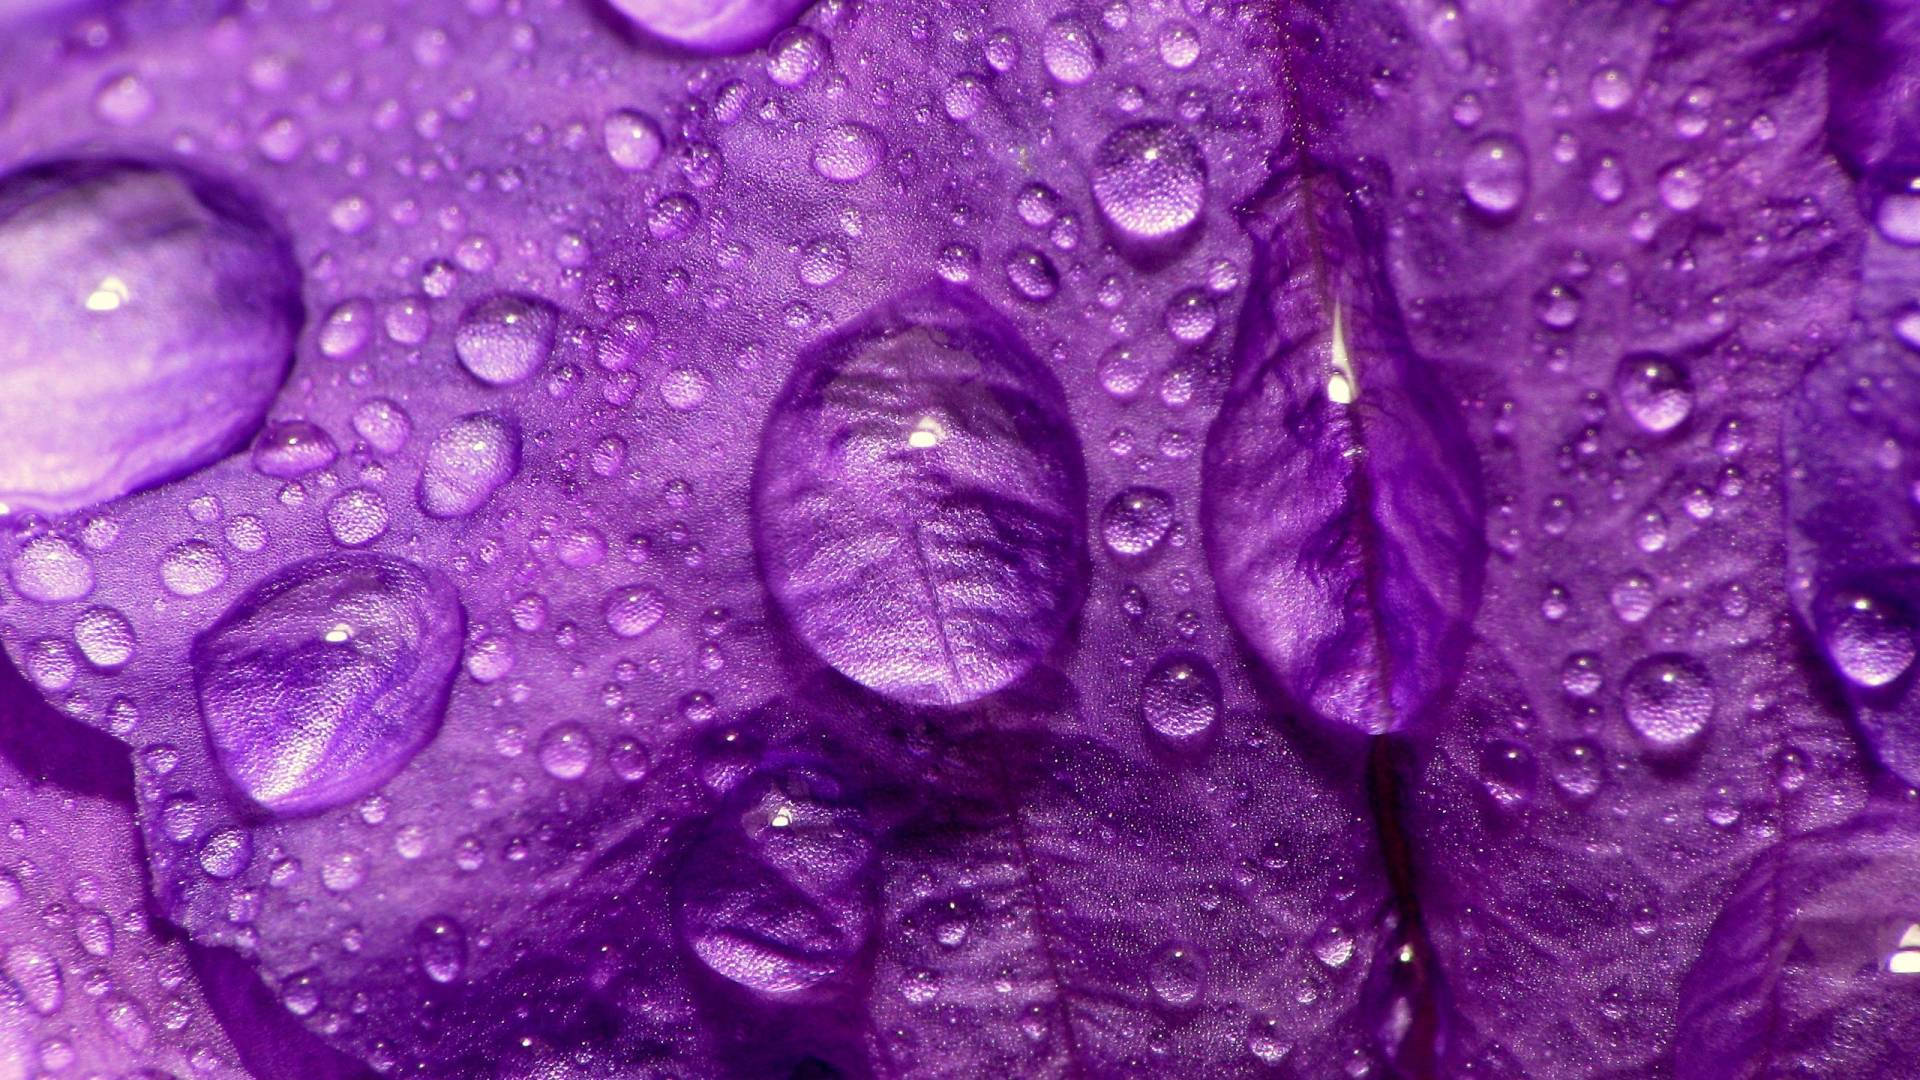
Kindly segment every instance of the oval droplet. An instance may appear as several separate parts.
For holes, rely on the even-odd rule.
[[[1480,139],[1469,148],[1462,170],[1463,189],[1469,201],[1477,208],[1491,215],[1504,216],[1515,212],[1527,196],[1529,184],[1527,155],[1524,149],[1510,137],[1496,135]]]
[[[355,553],[323,556],[294,564],[254,587],[192,644],[191,663],[202,717],[218,763],[238,789],[260,806],[282,816],[318,811],[363,797],[400,771],[436,734],[461,650],[465,620],[452,584],[436,572],[387,556]]]
[[[9,576],[16,590],[25,598],[40,603],[56,603],[84,598],[94,587],[94,573],[90,562],[80,550],[64,538],[53,536],[41,536],[27,542],[16,554],[9,567]]]
[[[1177,1009],[1191,1006],[1199,1000],[1204,989],[1207,971],[1204,956],[1194,947],[1179,943],[1168,943],[1157,950],[1149,962],[1149,980],[1155,997],[1166,1006]]]
[[[1139,239],[1155,239],[1179,232],[1196,220],[1205,204],[1207,189],[1207,167],[1198,144],[1189,134],[1169,122],[1148,121],[1125,126],[1108,135],[1095,153],[1091,186],[1098,206],[1117,230]]]
[[[455,352],[464,368],[481,382],[494,386],[513,385],[533,375],[546,361],[551,351],[558,324],[558,311],[546,300],[522,294],[502,293],[482,299],[464,312],[454,334]]]
[[[55,161],[18,170],[0,179],[0,321],[9,331],[0,338],[0,508],[61,514],[175,479],[236,450],[257,430],[289,367],[302,316],[300,275],[287,239],[249,197],[217,180],[170,166],[113,159]]]
[[[416,497],[422,511],[435,518],[462,517],[476,512],[492,495],[514,478],[520,468],[521,438],[517,426],[502,417],[486,414],[472,414],[456,419],[432,441],[427,450]]]
[[[603,603],[603,616],[607,626],[615,635],[624,638],[636,638],[648,632],[660,621],[665,612],[665,597],[656,589],[642,585],[629,585],[611,592]]]
[[[459,922],[447,917],[431,917],[421,922],[416,928],[414,936],[415,953],[423,971],[431,981],[441,984],[450,984],[459,980],[467,962],[467,938]]]
[[[1630,725],[1645,741],[1661,749],[1677,749],[1692,743],[1707,726],[1715,703],[1711,683],[1703,666],[1692,657],[1677,652],[1648,656],[1632,666],[1621,681],[1622,708]]]
[[[1091,32],[1083,22],[1071,16],[1061,16],[1050,21],[1043,31],[1041,52],[1043,64],[1051,76],[1063,84],[1076,85],[1086,82],[1097,70],[1101,61],[1100,50]]]
[[[291,420],[270,425],[261,435],[254,447],[253,462],[256,470],[265,475],[281,478],[295,478],[328,467],[337,458],[337,448],[331,437],[319,426],[303,420]]]
[[[74,634],[75,643],[89,663],[101,669],[113,670],[125,665],[134,655],[135,639],[132,627],[120,612],[110,607],[93,607],[84,612],[75,623]]]
[[[851,679],[893,699],[920,704],[959,704],[979,699],[1023,677],[1058,640],[1085,593],[1084,470],[1060,386],[1001,316],[968,291],[940,285],[887,302],[801,357],[763,432],[752,496],[756,541],[768,586],[788,622],[821,659]]]
[[[578,723],[566,722],[554,726],[543,735],[537,751],[537,757],[544,771],[556,779],[574,780],[584,776],[592,759],[592,742],[586,730]]]
[[[849,183],[862,179],[876,167],[885,154],[885,142],[879,131],[862,124],[849,122],[836,125],[821,136],[814,150],[813,163],[816,170],[822,177],[836,182]]]

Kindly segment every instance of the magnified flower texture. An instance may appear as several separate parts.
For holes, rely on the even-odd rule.
[[[953,1080],[988,1077],[1339,1080],[1908,1080],[1920,1071],[1920,7],[1898,0],[217,0],[0,0],[0,1070],[0,1080]]]

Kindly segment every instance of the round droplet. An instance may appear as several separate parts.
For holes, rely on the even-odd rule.
[[[1582,297],[1579,291],[1569,285],[1556,282],[1543,287],[1534,294],[1533,305],[1535,314],[1542,325],[1555,330],[1571,329],[1577,321],[1581,310]]]
[[[250,863],[252,852],[251,834],[245,830],[230,828],[211,834],[201,845],[198,855],[200,866],[207,875],[218,880],[228,880],[241,874]]]
[[[0,179],[0,327],[0,441],[0,513],[29,509],[57,515],[163,483],[205,466],[243,444],[258,426],[287,372],[301,318],[301,279],[286,237],[248,197],[223,183],[177,168],[105,159],[60,161],[27,167]]]
[[[661,398],[670,408],[684,412],[696,409],[704,403],[712,386],[712,380],[704,371],[692,368],[676,368],[662,376],[660,387]]]
[[[1616,372],[1615,389],[1625,411],[1641,428],[1655,435],[1672,431],[1687,419],[1693,405],[1694,393],[1686,371],[1675,361],[1658,353],[1642,352],[1630,354],[1623,358]]]
[[[492,386],[507,386],[524,380],[541,368],[551,351],[558,324],[558,311],[546,300],[522,294],[500,293],[481,300],[464,312],[454,334],[455,353],[466,370],[479,380]]]
[[[108,607],[93,607],[82,613],[74,626],[74,641],[88,662],[99,668],[111,670],[124,666],[133,656],[135,639],[132,627],[119,611]]]
[[[454,420],[428,447],[416,496],[421,509],[430,516],[440,518],[462,517],[474,513],[497,491],[511,481],[520,469],[521,439],[518,428],[505,418],[488,414],[473,414]]]
[[[1172,496],[1157,488],[1138,486],[1125,489],[1113,496],[1102,510],[1100,525],[1101,538],[1116,556],[1139,558],[1151,555],[1165,539],[1173,524],[1174,504]]]
[[[1102,357],[1097,366],[1097,373],[1103,388],[1117,399],[1129,401],[1141,392],[1152,372],[1152,368],[1143,350],[1123,343],[1111,347]]]
[[[1077,85],[1088,80],[1100,66],[1100,50],[1091,32],[1085,24],[1072,16],[1061,16],[1049,22],[1043,31],[1041,52],[1043,64],[1050,75],[1063,84]]]
[[[644,114],[630,109],[619,109],[607,114],[602,123],[602,137],[609,157],[618,168],[627,171],[643,171],[649,168],[660,158],[664,145],[664,138],[657,124]]]
[[[1468,150],[1462,169],[1463,190],[1469,201],[1480,210],[1493,215],[1505,215],[1515,212],[1527,196],[1529,184],[1527,154],[1512,138],[1496,135],[1477,140]]]
[[[1059,275],[1051,260],[1040,250],[1022,246],[1009,253],[1005,266],[1008,282],[1016,294],[1030,301],[1043,302],[1056,295],[1059,287]]]
[[[766,70],[771,80],[782,86],[795,87],[805,84],[826,62],[829,55],[829,48],[825,40],[811,30],[800,26],[783,32],[773,39],[767,50]]]
[[[1676,164],[1663,171],[1657,182],[1657,188],[1663,203],[1676,212],[1683,212],[1694,208],[1701,202],[1705,189],[1704,181],[1697,169],[1685,164]]]
[[[1175,340],[1188,344],[1197,343],[1207,338],[1214,330],[1218,321],[1218,310],[1212,297],[1202,289],[1189,289],[1177,294],[1169,302],[1164,315],[1165,327]]]
[[[1634,664],[1623,677],[1621,689],[1623,710],[1629,723],[1638,734],[1656,747],[1665,749],[1682,747],[1692,742],[1709,723],[1714,703],[1711,684],[1703,667],[1693,658],[1678,652],[1649,656]]]
[[[835,237],[823,236],[808,242],[802,248],[797,269],[798,277],[803,283],[813,286],[826,286],[839,279],[849,267],[851,260],[845,244]]]
[[[384,453],[396,453],[406,445],[412,430],[411,417],[396,403],[386,398],[375,398],[362,403],[352,415],[352,425],[355,432],[375,449]]]
[[[1814,609],[1816,628],[1829,656],[1844,677],[1862,687],[1873,688],[1888,685],[1906,673],[1916,657],[1915,626],[1904,606],[1862,589],[1840,589],[1823,596]]]
[[[567,722],[551,727],[541,739],[537,753],[542,768],[552,777],[563,780],[576,780],[585,774],[592,759],[592,743],[585,729],[578,724]]]
[[[943,96],[943,105],[949,117],[956,121],[965,121],[977,115],[989,102],[990,94],[984,77],[969,73],[964,73],[957,76],[949,83]]]
[[[642,585],[629,585],[616,590],[607,596],[603,604],[603,614],[607,627],[616,635],[623,638],[636,638],[648,632],[660,621],[665,612],[665,597],[656,589]]]
[[[1178,654],[1161,659],[1143,680],[1141,696],[1141,716],[1150,729],[1164,738],[1179,741],[1194,739],[1210,731],[1217,719],[1221,708],[1221,692],[1217,676],[1205,660],[1193,655]]]
[[[1634,89],[1630,76],[1619,67],[1605,66],[1596,71],[1590,80],[1589,93],[1594,106],[1604,112],[1616,112],[1628,105],[1633,97]]]
[[[291,565],[249,591],[192,645],[191,660],[201,712],[218,764],[238,789],[264,808],[284,815],[316,811],[364,797],[401,769],[436,733],[464,638],[464,619],[452,585],[438,574],[393,557],[356,553],[324,556]]]
[[[160,569],[161,580],[168,590],[181,597],[198,596],[220,586],[226,582],[229,570],[226,560],[213,545],[201,540],[188,540],[170,549],[162,558]]]
[[[94,573],[88,558],[69,541],[57,536],[41,536],[27,542],[14,557],[9,569],[9,576],[16,590],[26,599],[41,603],[54,603],[84,598],[94,587]]]
[[[1204,958],[1198,950],[1188,945],[1170,942],[1157,950],[1149,962],[1149,981],[1155,996],[1161,1003],[1171,1008],[1184,1008],[1192,1005],[1198,1001],[1204,989],[1207,970]]]
[[[261,474],[281,478],[294,478],[328,467],[337,458],[337,449],[331,437],[319,426],[303,420],[292,420],[273,424],[263,431],[253,450],[253,464]]]
[[[813,157],[814,169],[823,177],[833,181],[847,183],[857,181],[869,174],[885,155],[885,142],[879,132],[863,124],[849,122],[836,125],[825,132],[815,146]]]
[[[1117,229],[1136,238],[1154,239],[1178,232],[1196,220],[1204,205],[1207,191],[1207,169],[1198,144],[1184,131],[1170,123],[1151,121],[1124,126],[1108,136],[1096,151],[1093,167],[1092,190],[1103,213]]]
[[[459,980],[465,968],[468,950],[466,935],[459,923],[448,917],[431,917],[421,922],[416,928],[414,935],[415,952],[423,972],[435,983],[450,984]]]
[[[688,52],[711,55],[726,55],[748,51],[766,42],[775,32],[788,25],[806,5],[804,0],[725,0],[717,3],[698,0],[607,0],[611,7],[646,35]]]
[[[327,509],[326,518],[329,530],[337,542],[348,547],[363,546],[384,535],[390,522],[390,514],[384,501],[378,493],[363,487],[343,492],[332,500]]]

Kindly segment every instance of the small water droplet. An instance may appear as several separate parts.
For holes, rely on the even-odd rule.
[[[814,168],[822,177],[836,182],[849,183],[857,181],[868,175],[884,157],[886,149],[884,139],[877,130],[862,124],[849,122],[836,125],[825,132],[816,144],[813,157]]]
[[[1616,372],[1615,389],[1625,411],[1642,429],[1654,434],[1663,434],[1676,428],[1687,419],[1693,406],[1694,394],[1688,374],[1678,362],[1658,353],[1641,352],[1630,354],[1623,358]]]
[[[1175,654],[1161,659],[1143,680],[1141,695],[1142,718],[1151,730],[1170,740],[1192,740],[1209,732],[1217,720],[1221,706],[1221,693],[1217,676],[1205,660],[1193,655]]]
[[[455,352],[464,368],[483,383],[494,386],[512,385],[529,378],[546,362],[551,351],[558,324],[558,312],[544,299],[521,294],[502,293],[480,300],[463,314],[454,334]]]
[[[1478,140],[1469,149],[1462,168],[1463,190],[1472,204],[1488,214],[1505,215],[1513,213],[1526,198],[1529,186],[1527,154],[1518,142],[1504,135],[1492,135]]]
[[[467,961],[467,940],[464,930],[459,923],[450,918],[437,916],[423,920],[416,928],[414,936],[415,951],[423,971],[431,981],[444,985],[459,981]]]
[[[566,722],[551,727],[541,739],[537,752],[538,759],[543,769],[556,779],[567,780],[578,779],[586,773],[592,757],[592,743],[586,730],[576,723]]]
[[[1165,539],[1173,524],[1174,504],[1172,496],[1157,488],[1137,486],[1125,489],[1113,496],[1102,510],[1100,527],[1102,539],[1116,556],[1137,558],[1151,555]]]
[[[1709,723],[1714,705],[1714,696],[1708,675],[1696,659],[1681,653],[1665,653],[1646,657],[1632,666],[1621,682],[1622,707],[1631,726],[1642,738],[1662,749],[1682,748],[1695,740]]]
[[[1163,1004],[1172,1008],[1183,1008],[1198,1002],[1204,989],[1207,970],[1204,956],[1194,947],[1179,943],[1167,943],[1156,951],[1149,962],[1149,980],[1155,997]]]

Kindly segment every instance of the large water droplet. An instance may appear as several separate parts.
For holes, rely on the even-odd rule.
[[[55,603],[82,598],[90,593],[94,584],[93,569],[86,556],[70,542],[58,536],[41,536],[27,542],[15,556],[9,568],[10,579],[21,596],[40,603]]]
[[[1529,186],[1527,154],[1520,144],[1507,136],[1493,135],[1479,140],[1469,148],[1462,169],[1463,190],[1471,203],[1486,213],[1503,216],[1514,212],[1526,198]]]
[[[1207,971],[1204,956],[1192,946],[1179,943],[1168,943],[1156,951],[1149,962],[1149,981],[1155,997],[1170,1008],[1184,1008],[1197,1002],[1204,989]]]
[[[464,312],[454,334],[455,351],[461,363],[474,377],[489,385],[500,386],[515,384],[533,375],[545,362],[550,354],[558,324],[558,312],[544,299],[520,294],[500,293],[481,300]]]
[[[768,585],[790,624],[821,658],[846,676],[890,697],[920,704],[961,704],[990,694],[1026,674],[1062,633],[1083,592],[1084,474],[1061,388],[1003,317],[970,293],[945,287],[917,292],[883,305],[800,359],[763,433],[753,495],[756,539]]]
[[[124,666],[134,655],[135,639],[132,627],[120,612],[110,607],[93,607],[82,613],[74,627],[75,642],[88,662],[99,668],[111,670]]]
[[[644,114],[628,109],[619,109],[607,114],[602,123],[602,137],[609,157],[618,168],[628,171],[643,171],[649,168],[660,158],[664,145],[664,138],[657,124]]]
[[[464,619],[453,586],[437,573],[394,558],[369,554],[340,554],[295,563],[249,591],[192,646],[191,659],[202,717],[220,766],[243,793],[268,810],[288,815],[325,809],[367,795],[400,770],[436,733],[462,645]]]
[[[1070,16],[1061,16],[1048,23],[1043,32],[1041,49],[1043,63],[1050,75],[1063,84],[1077,85],[1088,80],[1100,66],[1100,50],[1089,28],[1078,19]]]
[[[1664,749],[1683,747],[1696,739],[1710,721],[1715,699],[1705,668],[1692,657],[1677,652],[1648,656],[1632,666],[1622,680],[1621,692],[1624,714],[1635,731],[1650,743]]]
[[[50,953],[34,943],[13,944],[7,949],[0,970],[18,991],[32,1010],[44,1016],[51,1016],[59,1012],[64,1000],[63,972],[59,963]]]
[[[1115,555],[1126,557],[1144,557],[1152,554],[1167,536],[1173,524],[1174,504],[1171,496],[1158,488],[1138,486],[1122,490],[1111,498],[1102,510],[1100,528],[1102,539]]]
[[[1658,353],[1640,352],[1630,354],[1623,358],[1616,372],[1615,389],[1623,408],[1635,423],[1650,433],[1663,434],[1679,426],[1690,414],[1694,398],[1693,390],[1686,371],[1675,361]]]
[[[1194,739],[1210,731],[1217,719],[1221,708],[1221,691],[1216,673],[1205,660],[1195,655],[1176,654],[1164,658],[1149,672],[1143,682],[1141,696],[1141,716],[1151,730],[1170,741]]]
[[[417,494],[419,505],[430,517],[448,518],[465,516],[478,510],[494,493],[514,478],[520,466],[521,440],[517,427],[504,418],[487,414],[472,414],[453,421],[428,447]]]
[[[1197,218],[1206,201],[1207,169],[1199,147],[1190,135],[1169,122],[1148,121],[1122,127],[1103,140],[1094,157],[1092,189],[1102,212],[1117,229],[1134,237],[1148,239],[1163,237],[1185,228]]]
[[[1822,596],[1814,609],[1816,629],[1836,667],[1844,676],[1861,687],[1882,687],[1900,678],[1911,667],[1916,655],[1914,621],[1902,605],[1862,589],[1839,589]]]
[[[0,325],[9,328],[0,338],[0,507],[63,513],[177,478],[232,451],[258,427],[288,368],[302,316],[300,276],[286,238],[249,199],[221,182],[180,169],[120,160],[67,160],[29,167],[0,178]]]
[[[562,780],[576,780],[586,773],[592,757],[592,742],[586,730],[578,723],[564,722],[549,729],[541,739],[537,754],[541,766],[549,775]]]

